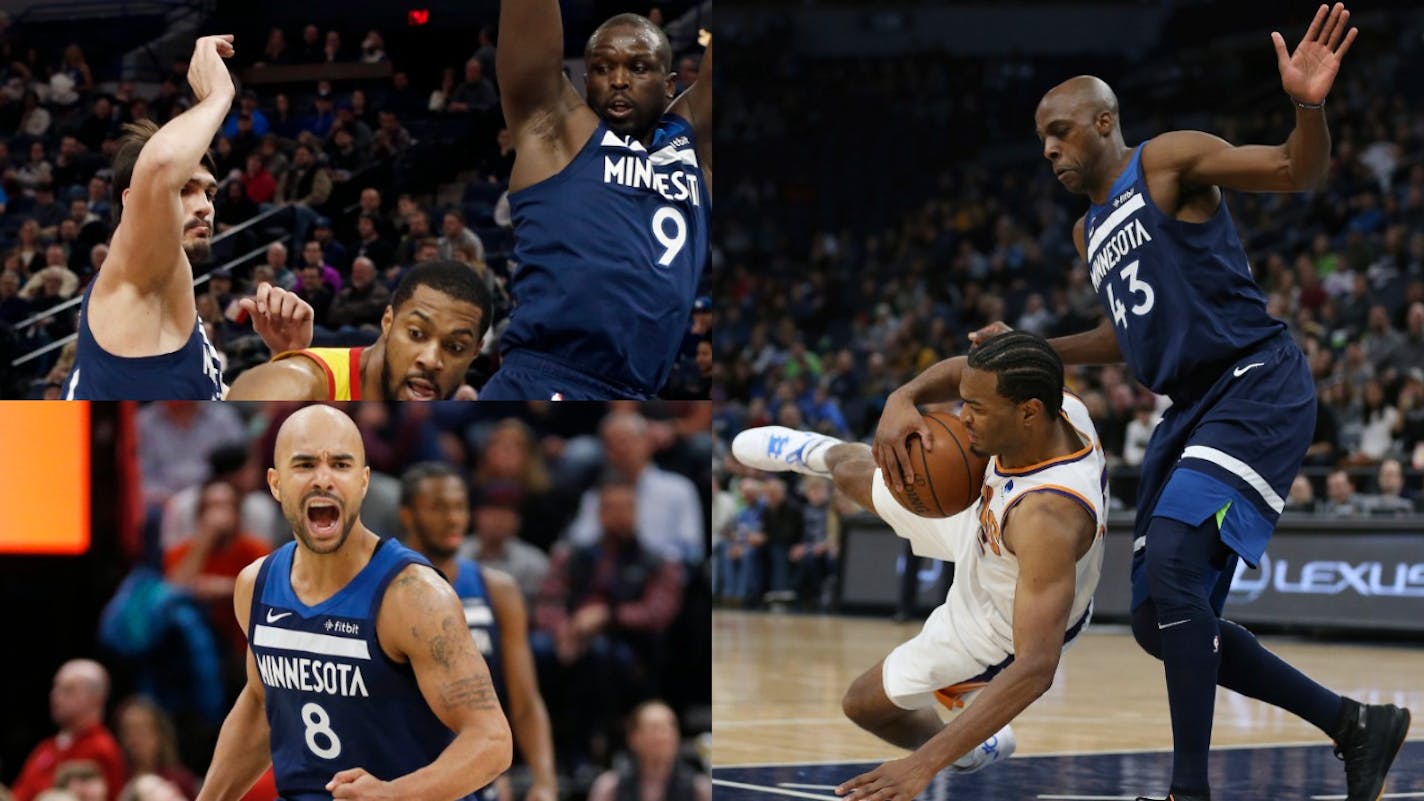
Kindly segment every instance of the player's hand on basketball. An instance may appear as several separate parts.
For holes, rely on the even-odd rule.
[[[911,400],[897,391],[888,397],[877,426],[872,452],[876,463],[882,470],[886,481],[898,491],[903,490],[904,486],[914,483],[915,475],[908,451],[907,442],[910,436],[919,435],[926,453],[933,450],[933,436],[921,415]]]
[[[223,60],[234,56],[233,34],[200,37],[195,44],[194,51],[189,63],[188,80],[199,103],[214,93],[221,93],[228,97],[235,95],[235,90],[231,75]]]
[[[259,285],[253,297],[240,299],[240,305],[251,317],[254,328],[273,354],[304,349],[310,346],[314,332],[314,312],[310,305],[294,293],[264,282]]]
[[[855,777],[837,787],[835,792],[849,801],[911,801],[924,791],[935,774],[934,770],[923,764],[913,753],[906,757],[890,761],[869,772]]]
[[[396,801],[397,797],[390,783],[379,780],[360,767],[337,772],[325,788],[332,793],[333,799],[356,799],[360,801]]]
[[[970,341],[971,347],[976,347],[991,338],[1014,330],[1005,323],[1001,321],[997,321],[982,328],[970,333],[968,337]]]
[[[1322,103],[1332,86],[1342,60],[1358,33],[1358,28],[1348,27],[1349,12],[1341,2],[1333,6],[1321,5],[1305,35],[1292,54],[1287,51],[1285,40],[1279,32],[1271,32],[1278,60],[1278,65],[1284,90],[1299,102],[1314,104]]]

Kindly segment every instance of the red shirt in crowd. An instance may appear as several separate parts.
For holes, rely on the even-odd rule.
[[[57,735],[43,741],[30,753],[12,790],[15,801],[29,801],[42,792],[51,788],[56,770],[60,764],[73,760],[91,760],[98,764],[106,779],[110,801],[116,800],[126,781],[126,768],[120,747],[110,732],[99,722],[72,735]]]

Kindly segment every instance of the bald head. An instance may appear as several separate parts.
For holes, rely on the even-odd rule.
[[[1068,79],[1047,92],[1039,105],[1051,102],[1060,102],[1068,104],[1071,108],[1079,109],[1094,117],[1103,112],[1111,113],[1115,119],[1119,113],[1118,101],[1114,92],[1108,84],[1095,76],[1083,75]]]
[[[343,412],[333,407],[324,405],[314,405],[302,409],[289,416],[279,429],[274,448],[274,463],[280,467],[297,453],[313,453],[325,450],[340,451],[354,457],[359,464],[365,465],[364,446],[359,432],[353,420]]]
[[[594,49],[603,43],[613,31],[620,29],[630,30],[653,51],[665,72],[670,72],[672,68],[672,52],[670,42],[665,32],[649,18],[635,13],[622,13],[610,18],[604,22],[591,34],[587,43],[585,56],[586,61]]]
[[[74,730],[101,721],[109,689],[109,679],[106,669],[94,660],[76,659],[63,664],[55,676],[51,693],[51,717],[62,730]]]

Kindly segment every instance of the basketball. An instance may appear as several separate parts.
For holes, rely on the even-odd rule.
[[[901,492],[889,485],[891,492],[903,506],[921,517],[944,518],[957,514],[970,506],[979,495],[988,460],[975,454],[970,450],[967,430],[956,414],[932,411],[923,416],[930,429],[935,445],[927,455],[918,436],[909,437],[907,448],[916,479]]]

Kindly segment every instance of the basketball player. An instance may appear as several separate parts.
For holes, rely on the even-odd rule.
[[[1327,690],[1269,652],[1244,628],[1220,617],[1238,557],[1258,564],[1312,438],[1317,403],[1307,362],[1282,323],[1269,315],[1220,191],[1303,191],[1319,185],[1328,168],[1330,149],[1323,105],[1343,57],[1356,35],[1342,4],[1321,7],[1293,55],[1278,32],[1273,36],[1283,88],[1296,107],[1296,127],[1282,146],[1233,146],[1206,133],[1169,132],[1129,149],[1121,136],[1117,99],[1097,77],[1075,77],[1046,93],[1036,111],[1036,126],[1055,174],[1068,190],[1090,196],[1092,206],[1074,228],[1074,240],[1108,313],[1096,330],[1050,341],[1067,363],[1126,363],[1141,382],[1174,400],[1151,439],[1142,469],[1133,558],[1133,631],[1141,647],[1164,661],[1174,739],[1174,767],[1169,800],[1209,799],[1207,766],[1216,684],[1289,710],[1331,736],[1345,765],[1349,801],[1375,801],[1409,725],[1409,712],[1391,705],[1365,706]],[[903,448],[906,435],[925,429],[913,406],[952,395],[957,358],[933,367],[890,397],[876,436],[877,461],[897,484],[912,473]],[[1006,330],[1000,323],[980,334]]]
[[[249,641],[248,681],[224,724],[198,801],[238,799],[271,763],[280,797],[288,801],[327,799],[468,799],[510,766],[510,733],[487,668],[466,629],[464,609],[448,582],[420,555],[367,529],[358,517],[370,476],[360,435],[351,419],[333,407],[313,406],[296,411],[279,429],[267,482],[293,528],[294,541],[244,569],[236,583],[235,610]]]
[[[193,265],[209,261],[217,182],[207,148],[231,105],[235,89],[223,59],[233,56],[232,35],[200,37],[190,61],[188,79],[199,102],[161,128],[148,121],[128,125],[114,163],[115,214],[118,220],[104,267],[86,290],[80,310],[76,357],[64,387],[66,399],[120,400],[171,399],[216,400],[223,396],[220,362],[198,319],[193,284]],[[275,352],[309,345],[312,328],[310,306],[280,290],[268,290],[273,302],[247,305],[256,330]]]
[[[400,516],[407,546],[428,559],[453,585],[465,608],[465,619],[475,643],[489,667],[496,691],[507,709],[516,743],[530,768],[534,779],[524,801],[558,801],[550,723],[539,689],[532,653],[529,646],[527,614],[520,588],[511,576],[455,555],[470,527],[470,505],[464,479],[448,464],[429,461],[412,467],[402,477]],[[507,778],[501,777],[491,798],[507,801],[510,797]]]
[[[247,370],[237,377],[227,397],[232,400],[431,400],[455,398],[457,391],[473,392],[462,386],[467,369],[477,355],[491,319],[491,298],[485,285],[465,263],[439,260],[417,265],[404,274],[381,320],[381,333],[371,346],[344,348],[309,348],[278,353],[270,362]]]
[[[586,46],[586,103],[562,73],[564,37],[558,0],[505,0],[501,5],[497,62],[503,110],[517,150],[508,194],[516,238],[514,261],[519,265],[511,289],[516,306],[501,339],[502,365],[480,392],[485,400],[650,398],[664,384],[675,361],[708,256],[711,197],[712,58],[709,45],[696,82],[675,100],[671,47],[663,31],[645,17],[627,13],[610,18],[593,33]]]
[[[831,477],[839,489],[883,519],[921,555],[956,562],[956,573],[945,602],[931,614],[920,632],[854,681],[843,700],[844,713],[862,728],[912,753],[845,782],[836,791],[853,799],[912,801],[942,768],[970,772],[1008,757],[1016,747],[1010,721],[1050,688],[1062,651],[1086,627],[1101,568],[1107,503],[1105,457],[1083,402],[1063,391],[1063,362],[1042,338],[1015,331],[988,340],[955,366],[953,395],[964,399],[962,415],[975,454],[991,456],[978,501],[961,514],[942,520],[921,517],[899,504],[867,446],[780,427],[753,428],[736,436],[732,451],[742,463],[763,470],[788,470]],[[945,725],[935,711],[935,703],[964,711]]]

